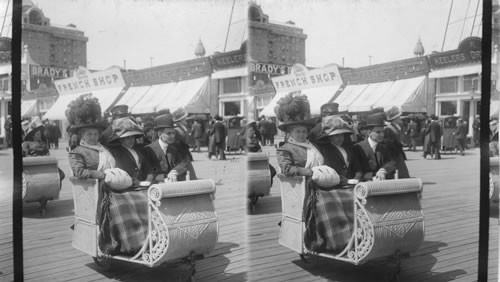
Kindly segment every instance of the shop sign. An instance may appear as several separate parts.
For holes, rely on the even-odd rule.
[[[210,75],[211,71],[210,63],[208,58],[201,58],[197,59],[181,62],[151,68],[133,71],[129,71],[123,75],[127,84],[138,85],[147,85],[167,83],[197,78]]]
[[[31,65],[30,63],[29,68],[30,89],[35,90],[39,88],[43,84],[49,88],[55,88],[54,80],[68,78],[72,76],[73,69],[56,67],[45,66],[39,65]]]
[[[449,67],[456,66],[473,63],[481,63],[481,38],[477,37],[469,37],[461,41],[457,49],[430,55],[428,56],[431,69],[436,69]]]
[[[263,73],[275,75],[283,75],[290,74],[291,72],[292,67],[287,65],[272,64],[264,63],[249,62],[249,73]]]
[[[277,92],[290,91],[294,91],[331,85],[342,85],[342,80],[339,73],[338,67],[335,65],[320,69],[309,70],[302,65],[296,64],[292,69],[292,74],[281,76],[271,78],[273,85]]]
[[[425,57],[418,57],[410,59],[375,65],[353,69],[345,69],[340,72],[342,79],[346,84],[369,83],[403,79],[426,75],[429,71],[427,61]]]
[[[10,64],[11,62],[11,39],[6,37],[0,37],[0,64]]]
[[[237,67],[246,64],[246,52],[243,50],[235,50],[237,51],[233,51],[221,54],[214,55],[210,57],[211,63],[214,70],[218,70],[222,69],[231,68]]]
[[[74,94],[84,92],[89,92],[102,89],[124,87],[125,85],[121,72],[119,68],[112,68],[107,70],[96,72],[91,72],[80,66],[79,69],[75,71],[73,76],[69,78],[53,81],[59,94],[59,95]]]

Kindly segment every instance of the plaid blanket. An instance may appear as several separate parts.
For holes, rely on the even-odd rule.
[[[329,191],[318,189],[311,180],[308,184],[310,193],[305,206],[306,210],[305,214],[306,228],[305,245],[310,249],[317,252],[327,252],[340,253],[347,245],[353,233],[354,225],[354,218],[353,189],[333,189]]]
[[[100,236],[99,245],[102,251],[107,254],[114,255],[120,254],[127,255],[134,255],[142,246],[146,239],[148,230],[148,206],[146,190],[142,191],[130,191],[122,193],[117,193],[109,191],[105,193],[102,203],[102,210],[100,224]]]

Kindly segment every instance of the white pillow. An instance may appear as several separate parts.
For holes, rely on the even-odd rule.
[[[334,186],[339,184],[340,182],[340,178],[336,171],[332,168],[324,165],[320,165],[322,166],[317,166],[312,168],[313,173],[312,178],[313,181],[319,186],[323,188],[326,188]]]
[[[105,183],[115,190],[123,190],[132,186],[132,179],[128,174],[128,173],[123,170],[119,168],[110,168],[112,169],[108,169],[104,170],[105,176]]]

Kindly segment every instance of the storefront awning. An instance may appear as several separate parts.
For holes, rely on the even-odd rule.
[[[482,70],[482,68],[481,64],[474,64],[474,65],[451,68],[440,69],[432,71],[429,74],[429,78],[435,78],[450,77],[467,75],[472,74],[480,74]]]
[[[368,87],[368,84],[360,84],[356,85],[347,85],[334,101],[335,102],[339,104],[339,111],[347,111],[349,105]]]
[[[391,107],[394,106],[398,107],[402,112],[417,113],[427,112],[426,103],[425,76],[420,76],[414,78],[398,80],[394,82],[394,83],[387,92],[385,92],[381,99],[374,104],[373,104],[372,108],[382,107],[386,110]]]
[[[394,81],[389,81],[387,82],[382,82],[369,84],[365,90],[349,105],[348,104],[347,110],[350,112],[359,112],[370,111],[373,105],[378,102],[391,87],[394,83]]]
[[[127,91],[120,99],[116,104],[119,105],[128,105],[129,109],[134,107],[135,105],[141,101],[146,94],[151,88],[151,86],[138,86],[136,87],[131,87],[127,89]]]
[[[23,118],[35,116],[37,114],[36,110],[36,106],[37,100],[33,99],[34,100],[28,100],[22,101],[21,106],[21,117]]]
[[[214,72],[212,75],[212,79],[221,79],[234,77],[238,77],[247,76],[248,74],[248,69],[245,65],[245,67],[235,68],[218,71]]]
[[[320,109],[321,105],[329,102],[334,96],[340,87],[340,85],[330,85],[328,86],[320,87],[301,90],[302,94],[306,95],[310,104],[311,114],[314,115],[320,115]],[[287,95],[290,92],[278,92],[275,96],[270,102],[260,113],[260,115],[271,116],[275,116],[274,109],[279,99]]]
[[[201,78],[163,84],[153,85],[138,102],[138,103],[129,110],[134,114],[139,114],[156,112],[163,109],[170,109],[171,112],[180,107],[184,107],[190,113],[210,113],[210,104],[209,77],[203,77]]]
[[[103,112],[108,109],[108,108],[116,99],[122,90],[122,86],[118,88],[110,88],[98,90],[95,90],[91,92],[85,92],[73,94],[60,95],[58,99],[50,109],[43,117],[45,119],[58,120],[62,120],[66,119],[65,112],[70,102],[82,95],[90,95],[97,98],[100,104],[102,113]]]

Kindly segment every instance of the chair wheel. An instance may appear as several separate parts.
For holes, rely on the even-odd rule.
[[[308,264],[310,263],[310,259],[309,261],[310,256],[309,255],[301,254],[299,255],[301,260],[305,263]]]
[[[111,267],[112,263],[110,258],[108,257],[110,256],[99,256],[97,257],[93,257],[93,259],[96,265],[103,271],[108,271]]]

